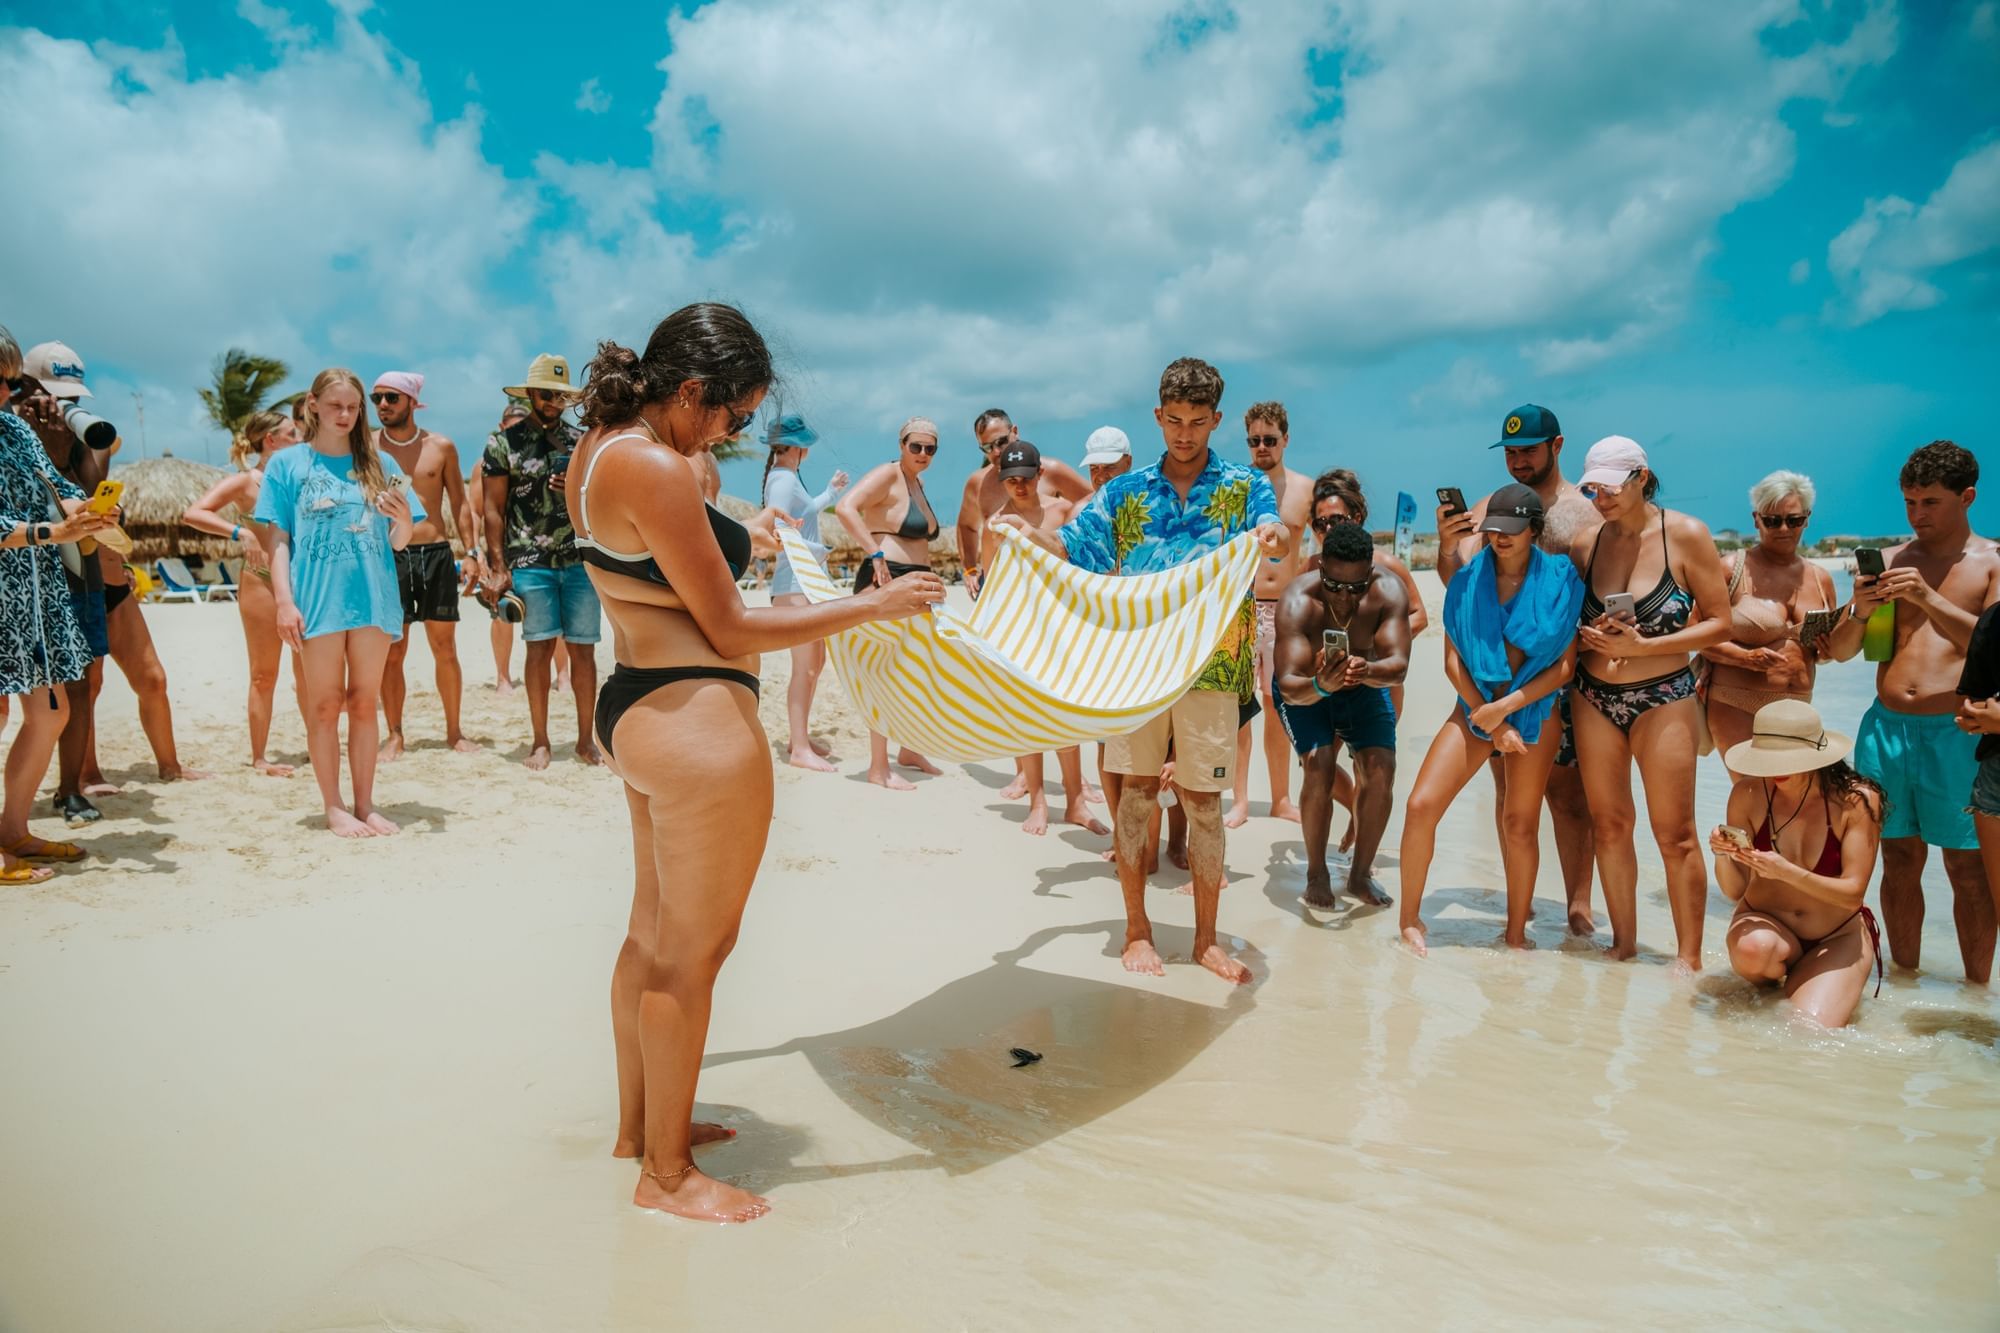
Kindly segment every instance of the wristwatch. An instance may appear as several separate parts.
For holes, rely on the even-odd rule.
[[[29,526],[29,544],[34,545],[47,544],[50,540],[52,532],[51,525],[45,522]]]

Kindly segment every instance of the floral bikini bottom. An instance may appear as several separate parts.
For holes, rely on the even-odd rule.
[[[1637,720],[1654,707],[1696,697],[1696,681],[1692,668],[1684,667],[1668,675],[1645,681],[1621,684],[1604,682],[1579,669],[1573,689],[1628,736]]]

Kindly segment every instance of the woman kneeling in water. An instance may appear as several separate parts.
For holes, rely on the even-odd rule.
[[[1853,739],[1824,729],[1817,711],[1807,702],[1786,700],[1763,706],[1754,717],[1752,738],[1729,748],[1724,761],[1738,777],[1728,803],[1728,824],[1711,833],[1718,886],[1739,905],[1727,931],[1728,954],[1736,973],[1756,983],[1780,983],[1788,1000],[1806,1017],[1829,1029],[1849,1023],[1872,969],[1881,977],[1879,937],[1874,917],[1863,901],[1875,866],[1884,810],[1882,789],[1847,764]]]

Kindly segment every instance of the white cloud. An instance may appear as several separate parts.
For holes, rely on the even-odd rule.
[[[1788,276],[1791,285],[1802,285],[1810,279],[1811,273],[1811,260],[1802,257],[1794,262],[1790,267]]]
[[[1937,281],[1946,271],[1972,260],[1987,264],[2000,249],[2000,139],[1970,150],[1955,164],[1943,184],[1920,206],[1898,196],[1867,200],[1859,216],[1828,243],[1827,267],[1840,289],[1840,298],[1826,307],[1829,317],[1846,324],[1864,324],[1891,312],[1919,310],[1940,304],[1947,296]]]
[[[612,96],[602,89],[600,80],[595,76],[582,83],[574,105],[578,109],[590,114],[602,115],[610,110],[612,103]]]
[[[1434,403],[1456,408],[1490,407],[1495,398],[1504,390],[1504,383],[1477,357],[1461,357],[1454,361],[1442,378],[1420,388],[1409,396],[1412,409],[1421,409]]]

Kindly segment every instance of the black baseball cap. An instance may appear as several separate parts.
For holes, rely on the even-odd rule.
[[[1013,441],[999,455],[998,474],[1003,479],[1018,477],[1034,477],[1041,471],[1042,463],[1038,448],[1032,443],[1025,441]]]
[[[1548,442],[1561,435],[1561,428],[1554,413],[1539,405],[1525,404],[1513,410],[1503,422],[1502,438],[1489,448],[1524,447]]]
[[[1488,500],[1484,516],[1476,531],[1513,535],[1528,530],[1533,519],[1544,516],[1545,508],[1539,495],[1529,485],[1511,483],[1498,489]]]

